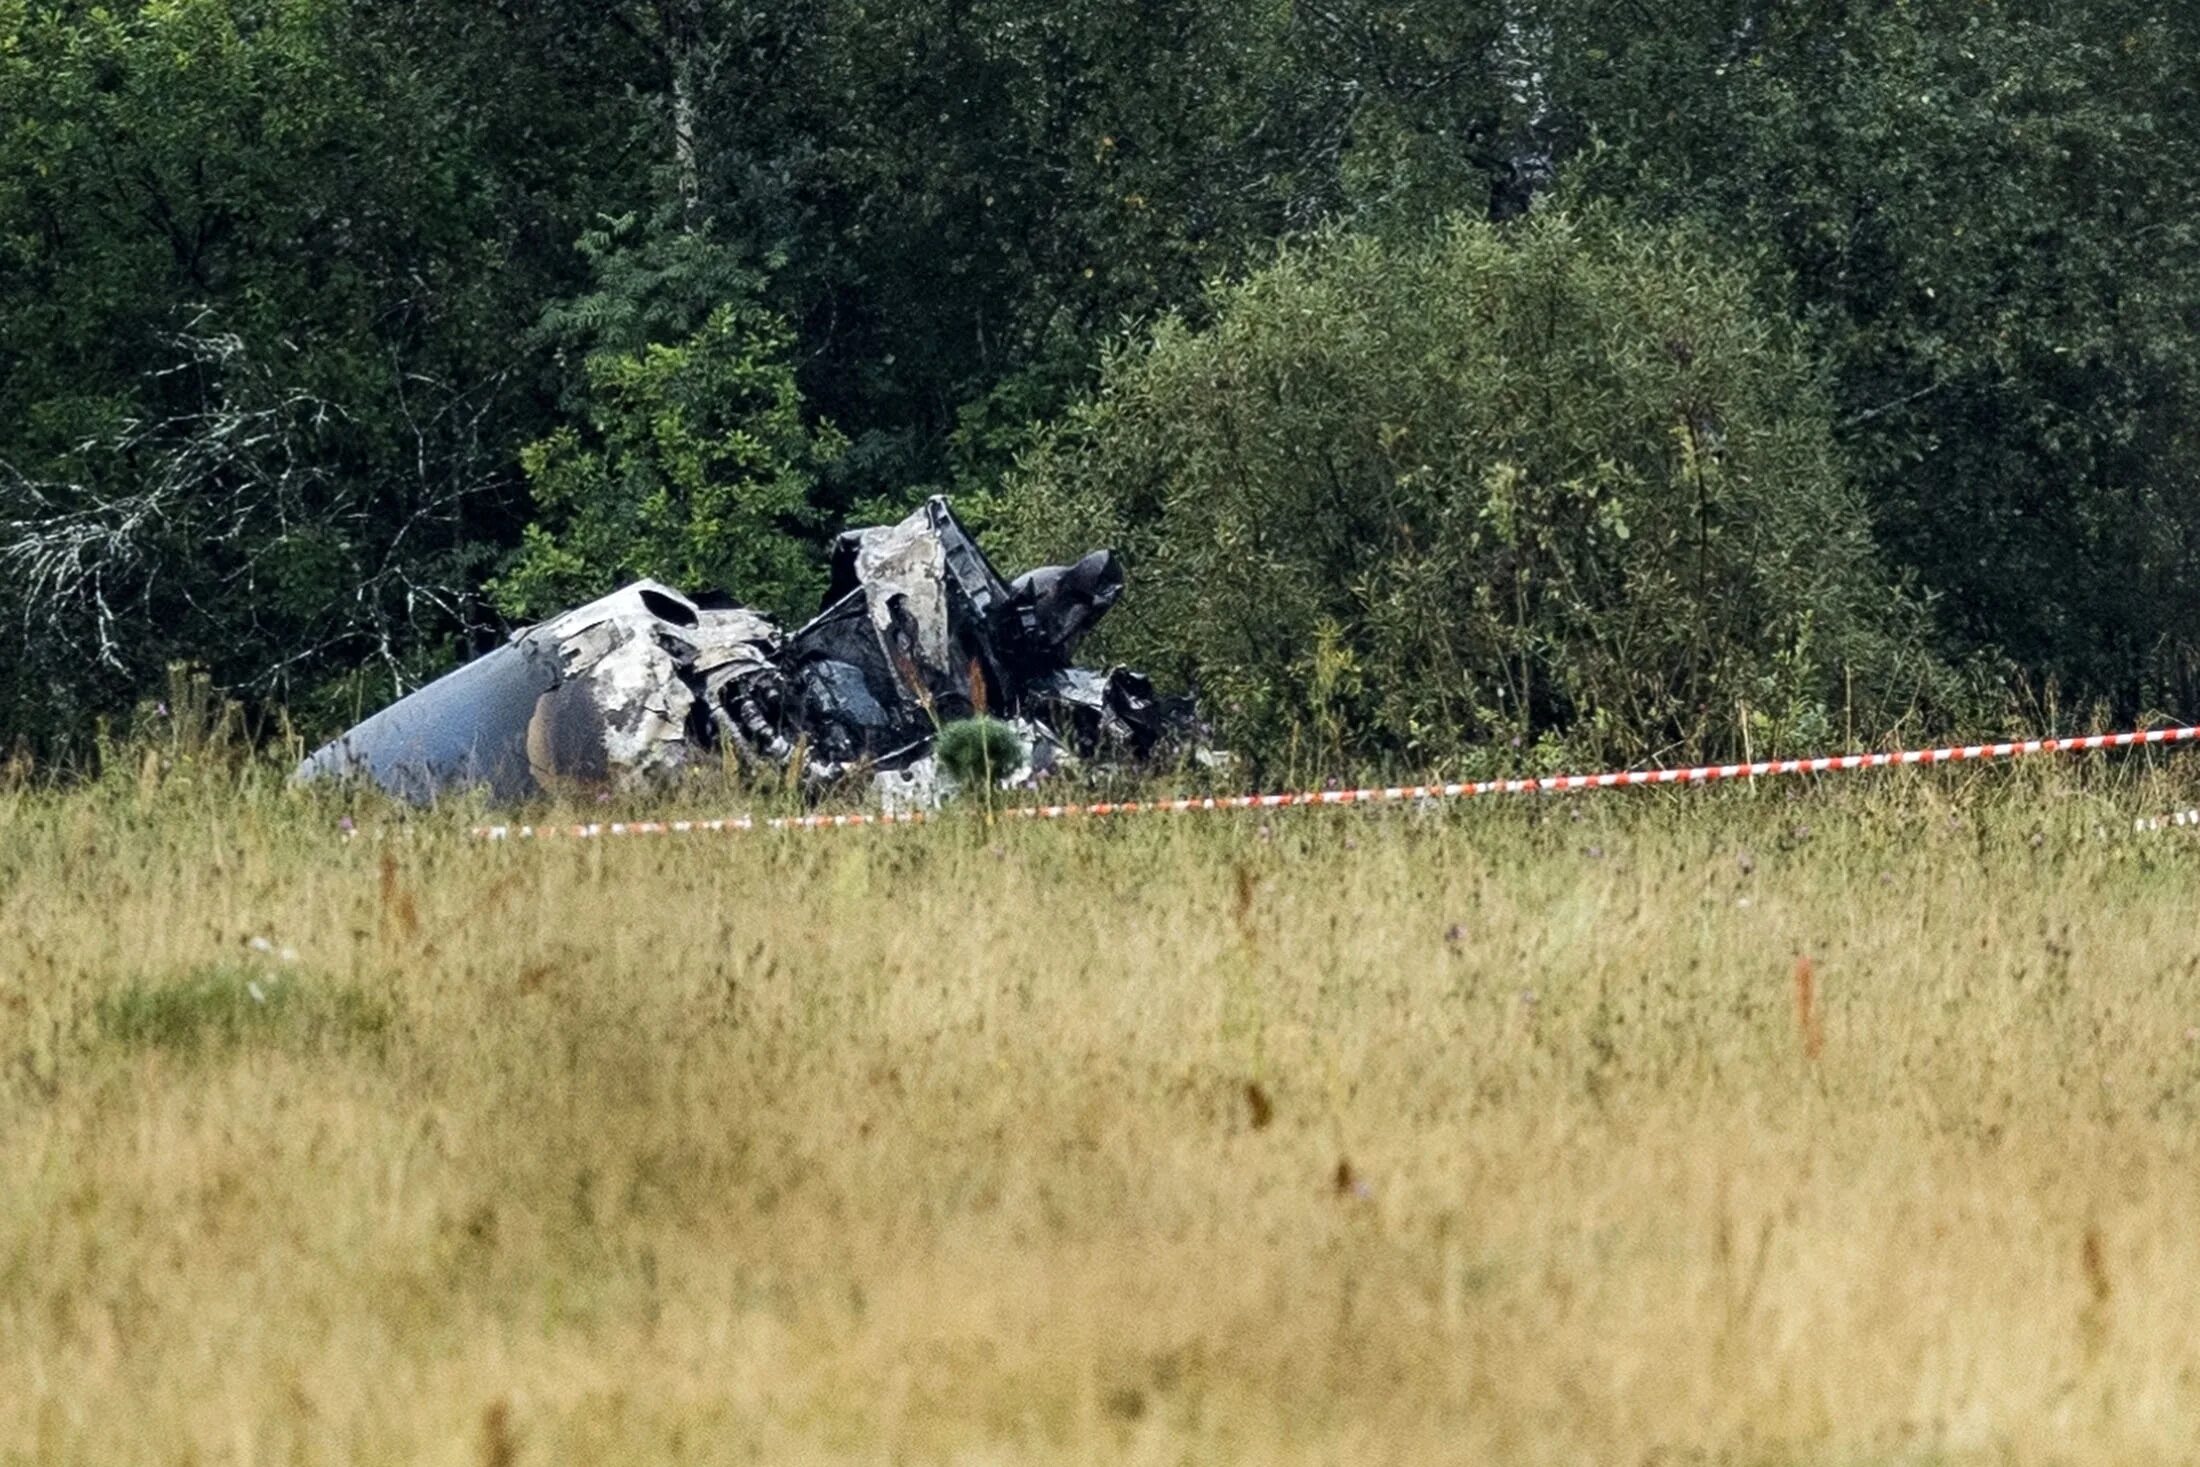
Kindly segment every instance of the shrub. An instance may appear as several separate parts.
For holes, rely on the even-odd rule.
[[[1216,288],[1204,329],[1175,316],[1108,356],[1099,389],[1022,467],[1007,508],[1019,550],[1034,559],[1110,542],[1127,554],[1133,581],[1111,645],[1196,681],[1232,743],[1260,760],[1442,760],[1479,747],[1564,738],[1575,755],[1619,758],[1818,741],[1851,702],[1857,720],[1885,727],[1934,675],[1916,642],[1917,616],[1880,568],[1860,500],[1839,463],[1809,364],[1781,332],[1751,310],[1745,280],[1695,234],[1630,232],[1601,217],[1544,214],[1505,230],[1462,220],[1413,245],[1333,232],[1293,248],[1245,282]]]
[[[1002,721],[981,716],[949,722],[938,733],[935,753],[941,768],[964,789],[987,790],[1022,767],[1026,756],[1021,740],[1014,728]]]

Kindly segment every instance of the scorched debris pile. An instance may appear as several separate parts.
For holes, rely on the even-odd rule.
[[[745,762],[784,770],[795,763],[812,786],[832,783],[859,769],[879,773],[884,794],[928,789],[933,736],[946,723],[984,711],[1013,720],[1028,749],[1028,768],[1042,772],[1066,756],[1144,760],[1181,745],[1193,728],[1190,700],[1159,698],[1147,678],[1122,668],[1103,673],[1071,665],[1075,647],[1123,591],[1122,567],[1106,549],[1005,582],[938,496],[898,524],[847,532],[835,544],[823,610],[791,636],[758,612],[645,580],[515,634],[508,643],[396,702],[310,755],[300,778],[361,778],[415,803],[479,785],[501,800],[663,776],[728,749]]]

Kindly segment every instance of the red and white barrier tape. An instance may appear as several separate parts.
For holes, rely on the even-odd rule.
[[[1956,746],[1934,749],[1522,779],[1236,796],[1186,797],[1160,800],[1008,807],[996,813],[1005,818],[1048,819],[1154,813],[1271,809],[1460,799],[1484,795],[1556,792],[1653,785],[1698,785],[1734,779],[2002,759],[2049,753],[2071,753],[2143,746],[2187,744],[2200,739],[2200,725],[2169,729]],[[857,814],[557,825],[478,826],[472,834],[487,840],[698,834],[916,824],[928,818],[923,811],[888,814]]]

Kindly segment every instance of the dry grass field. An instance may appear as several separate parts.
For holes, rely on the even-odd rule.
[[[1840,785],[1517,799],[1449,810],[1155,818],[1070,828],[955,821],[924,829],[486,848],[454,817],[363,820],[358,840],[333,837],[334,807],[205,770],[0,803],[0,1463],[1081,1463],[2150,1464],[2200,1460],[2200,835],[2132,836],[2129,819],[2189,796],[2172,761],[1864,776]]]

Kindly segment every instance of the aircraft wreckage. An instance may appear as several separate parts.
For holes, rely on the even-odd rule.
[[[1026,772],[1044,772],[1069,758],[1145,760],[1187,746],[1195,726],[1190,699],[1159,697],[1146,677],[1121,668],[1104,673],[1071,665],[1076,645],[1122,594],[1125,578],[1113,552],[1098,549],[1072,565],[1036,569],[1005,583],[939,496],[896,525],[849,531],[835,541],[822,611],[790,635],[766,616],[713,596],[692,598],[646,579],[513,635],[508,642],[378,712],[306,758],[299,779],[362,779],[413,803],[480,786],[498,801],[653,780],[729,753],[745,764],[784,771],[799,762],[803,782],[815,788],[867,771],[889,805],[931,799],[933,738],[941,726],[982,711],[1012,722],[1027,748]]]

